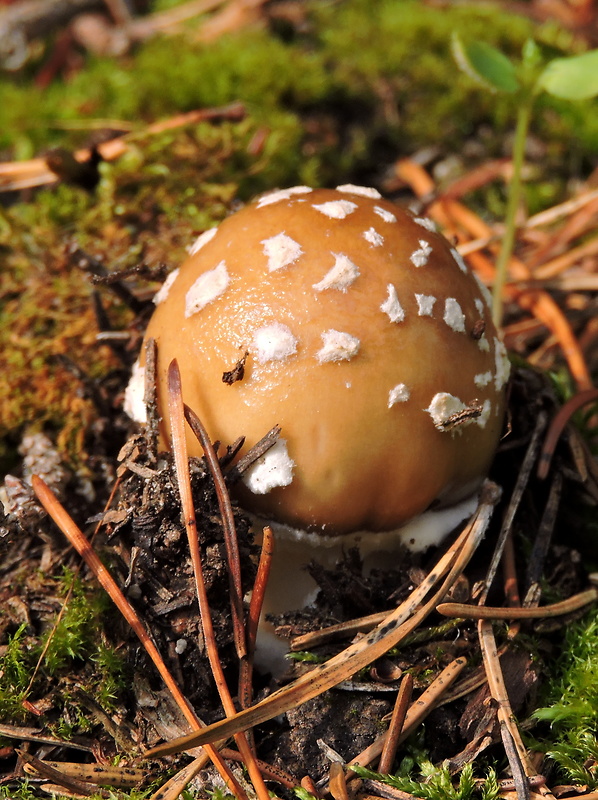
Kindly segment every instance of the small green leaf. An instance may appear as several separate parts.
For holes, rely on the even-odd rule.
[[[486,43],[480,42],[464,43],[458,35],[454,34],[452,40],[452,47],[453,55],[459,67],[472,78],[494,91],[512,93],[518,90],[520,86],[516,73],[516,69],[512,62],[500,51]]]
[[[566,100],[580,100],[592,98],[598,96],[598,48],[579,55],[555,59],[550,62],[540,76],[538,85],[552,95]]]

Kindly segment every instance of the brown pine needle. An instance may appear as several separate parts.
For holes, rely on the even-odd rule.
[[[505,608],[484,606],[478,606],[456,603],[441,603],[436,610],[441,614],[448,617],[456,617],[465,619],[508,620],[534,619],[551,618],[574,612],[598,599],[598,589],[591,588],[562,601],[542,607],[509,607]]]
[[[274,536],[270,527],[266,526],[263,530],[262,546],[248,612],[246,639],[247,639],[247,656],[240,662],[239,687],[239,700],[242,708],[247,708],[252,702],[252,684],[253,662],[257,633],[270,571],[274,549]]]
[[[301,787],[317,798],[319,798],[320,794],[312,778],[308,774],[302,778],[300,783]]]
[[[498,487],[490,482],[486,482],[477,512],[473,519],[424,580],[403,603],[372,631],[324,664],[319,665],[284,688],[280,689],[250,708],[239,712],[234,717],[217,722],[198,733],[181,737],[169,743],[152,748],[145,754],[152,757],[181,751],[205,741],[213,741],[229,736],[270,719],[315,697],[346,679],[381,656],[415,629],[426,617],[459,577],[485,533],[494,507],[500,495]],[[444,575],[448,575],[440,587],[426,603],[425,598],[440,581]]]
[[[82,532],[42,479],[33,474],[32,486],[43,507],[84,561],[137,636],[159,673],[171,694],[190,725],[196,731],[200,729],[201,723],[169,671],[165,663],[138,616],[109,572],[99,558]],[[247,796],[216,749],[210,745],[205,748],[215,766],[231,790],[239,800],[247,800]]]
[[[388,610],[333,625],[295,637],[291,641],[290,648],[291,652],[307,650],[325,643],[341,638],[347,638],[358,633],[368,632],[378,625],[392,612]]]
[[[528,483],[533,466],[537,458],[540,442],[540,438],[545,428],[547,419],[545,413],[541,412],[537,418],[535,428],[521,467],[506,511],[503,519],[500,532],[488,570],[481,594],[478,598],[478,602],[482,605],[485,601],[499,566],[506,540],[510,534],[515,516],[521,502],[525,488]]]
[[[337,761],[333,761],[330,765],[329,772],[329,792],[335,800],[349,800],[349,795],[345,773],[343,764]]]
[[[180,770],[167,781],[151,796],[149,800],[176,800],[182,793],[186,787],[206,765],[206,756],[202,754]]]
[[[227,557],[227,564],[229,575],[232,619],[235,644],[238,658],[243,659],[247,652],[243,619],[243,595],[239,551],[233,511],[227,489],[216,453],[205,428],[199,418],[192,409],[184,404],[184,411],[185,417],[191,429],[201,445],[215,486],[223,527],[224,540]]]
[[[592,379],[581,348],[565,315],[556,302],[547,292],[539,288],[522,290],[516,285],[505,285],[505,296],[544,323],[556,337],[579,390],[592,388]],[[455,200],[434,201],[427,209],[427,213],[445,229],[445,235],[458,234],[460,239],[471,237],[477,239],[495,236],[492,228],[467,207]],[[419,198],[434,198],[436,186],[425,169],[410,159],[401,159],[395,165],[396,174],[408,184]],[[470,264],[489,285],[494,280],[495,268],[490,259],[479,251],[469,255]],[[526,281],[534,278],[526,263],[512,256],[509,266],[515,281]],[[489,250],[496,252],[497,245],[490,245]]]
[[[391,770],[404,725],[408,708],[411,701],[413,686],[413,674],[407,673],[402,679],[396,700],[386,738],[383,747],[378,768],[378,771],[383,774],[389,774]]]
[[[496,711],[504,748],[515,784],[518,800],[527,800],[530,796],[528,777],[534,777],[536,772],[531,765],[514,719],[501,668],[491,623],[485,620],[480,620],[478,624],[478,632],[485,669],[491,696],[496,704]]]
[[[548,474],[556,446],[571,416],[585,405],[592,402],[598,402],[598,388],[593,388],[586,391],[582,391],[575,395],[567,402],[563,405],[550,424],[540,456],[537,475],[541,479],[545,479]]]
[[[184,426],[185,422],[180,373],[177,362],[173,359],[168,368],[168,408],[173,452],[181,502],[182,514],[187,535],[195,577],[195,584],[205,645],[210,665],[215,682],[226,716],[231,717],[235,715],[236,710],[227,685],[219,657],[203,573],[192,494]],[[271,800],[253,753],[244,732],[236,731],[234,735],[237,746],[243,758],[259,800]]]
[[[31,767],[42,777],[80,795],[89,796],[93,794],[99,794],[104,798],[109,798],[112,794],[111,792],[89,783],[65,774],[61,771],[53,766],[20,749],[16,749],[17,754],[23,762]]]
[[[420,696],[408,709],[405,718],[402,731],[398,738],[397,745],[404,741],[433,709],[444,693],[457,678],[468,662],[463,656],[451,662],[435,679]],[[367,748],[350,762],[350,766],[367,766],[380,756],[384,747],[390,731],[386,731]]]

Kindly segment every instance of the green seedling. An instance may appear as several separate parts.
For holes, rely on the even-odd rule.
[[[546,61],[538,45],[531,38],[525,42],[520,60],[515,63],[499,50],[484,42],[465,42],[455,33],[452,43],[453,54],[458,65],[468,75],[491,91],[511,95],[517,109],[515,133],[512,156],[513,169],[510,184],[508,188],[504,235],[496,266],[496,275],[493,291],[493,317],[495,324],[501,325],[503,310],[503,289],[506,281],[508,265],[514,249],[517,211],[520,203],[522,190],[522,172],[526,140],[536,99],[543,91],[557,98],[571,101],[586,100],[598,96],[598,49],[575,55]]]

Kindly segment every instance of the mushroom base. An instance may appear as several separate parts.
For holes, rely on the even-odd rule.
[[[344,553],[353,548],[358,548],[366,575],[373,569],[386,568],[400,560],[402,550],[421,552],[442,542],[458,525],[473,514],[478,504],[477,493],[454,505],[437,510],[428,510],[398,529],[384,532],[357,532],[334,537],[327,537],[297,529],[254,516],[254,526],[258,531],[268,524],[275,534],[275,548],[257,640],[255,664],[260,671],[280,675],[288,664],[285,657],[288,652],[288,643],[275,635],[273,625],[265,620],[267,614],[278,614],[312,605],[319,591],[316,583],[305,568],[312,560],[327,568],[331,568],[342,559]]]

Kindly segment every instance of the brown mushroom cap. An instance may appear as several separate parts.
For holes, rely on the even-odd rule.
[[[158,340],[159,407],[166,418],[166,371],[172,358],[179,360],[185,401],[199,414],[213,440],[229,442],[244,434],[249,447],[276,423],[282,427],[281,440],[253,469],[238,494],[245,508],[292,526],[333,535],[359,530],[391,530],[435,504],[451,504],[472,493],[487,473],[502,426],[508,361],[492,323],[485,291],[429,220],[414,218],[365,187],[345,186],[335,190],[312,190],[303,186],[266,195],[199,237],[188,258],[159,294],[146,336]],[[201,455],[200,447],[189,433],[189,453]]]

